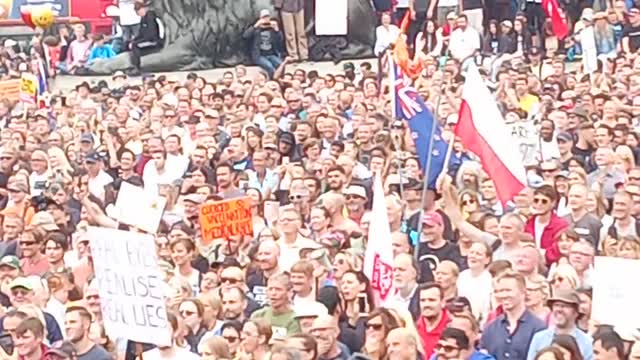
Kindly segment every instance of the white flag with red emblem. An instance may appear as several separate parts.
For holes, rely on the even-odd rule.
[[[376,304],[381,305],[395,293],[393,285],[393,254],[391,240],[391,234],[386,205],[385,196],[380,176],[376,175],[374,180],[372,213],[368,235],[368,242],[365,253],[364,266],[364,273],[369,278],[374,295],[376,299]]]

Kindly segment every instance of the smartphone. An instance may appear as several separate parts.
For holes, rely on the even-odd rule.
[[[282,165],[288,165],[290,162],[290,158],[287,156],[286,156],[282,158]]]
[[[65,107],[67,106],[67,97],[65,96],[61,96],[61,104],[64,108]]]
[[[10,334],[2,334],[4,335],[0,335],[0,346],[7,355],[12,355],[14,351],[14,345],[13,340]]]
[[[364,314],[368,314],[369,312],[367,308],[367,295],[363,293],[361,293],[357,296],[360,313]]]

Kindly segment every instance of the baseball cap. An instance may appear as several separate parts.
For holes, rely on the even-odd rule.
[[[13,255],[6,255],[0,259],[0,267],[4,266],[8,266],[14,269],[20,270],[21,268],[19,258]]]
[[[85,162],[95,163],[99,161],[100,160],[100,156],[97,151],[92,151],[88,153],[87,154],[85,158]]]
[[[113,74],[112,79],[114,80],[118,78],[122,78],[126,79],[127,77],[125,73],[123,71],[119,70]]]
[[[260,12],[260,16],[259,16],[260,18],[269,17],[271,16],[271,12],[267,9],[262,9]]]
[[[7,185],[7,190],[12,191],[18,192],[29,193],[29,188],[26,182],[18,180],[12,180],[14,181],[10,181]]]
[[[569,142],[573,140],[573,139],[570,133],[566,132],[562,132],[557,135],[557,141],[564,142]]]
[[[199,204],[197,205],[204,203],[205,199],[205,197],[199,194],[195,193],[191,194],[190,194],[183,196],[183,201],[192,202],[190,203]]]
[[[33,290],[33,286],[29,279],[25,277],[16,277],[9,285],[9,289],[20,288],[18,287],[23,288],[28,290],[31,291]]]
[[[347,62],[343,64],[343,69],[345,72],[350,71],[355,71],[355,65],[351,62]]]
[[[344,195],[353,195],[358,196],[365,199],[367,198],[366,191],[363,186],[357,185],[349,185],[343,192]]]
[[[439,213],[434,211],[431,211],[424,214],[422,219],[422,223],[427,225],[428,226],[443,225],[443,221],[442,217]]]
[[[45,356],[54,355],[59,356],[65,358],[74,358],[77,354],[75,346],[69,341],[60,341],[55,343],[45,352]]]
[[[83,133],[80,138],[80,142],[88,142],[93,143],[94,141],[93,136],[89,133]]]
[[[319,302],[315,301],[300,301],[294,305],[295,318],[312,317],[317,317],[325,315],[328,315],[328,311],[326,306]]]
[[[59,227],[57,226],[53,217],[51,214],[45,211],[41,211],[33,215],[30,225],[34,227],[38,226],[42,227],[45,231],[54,231],[59,230]]]

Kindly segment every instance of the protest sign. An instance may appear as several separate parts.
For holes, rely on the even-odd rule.
[[[21,79],[14,79],[8,80],[0,81],[0,99],[7,99],[13,101],[17,101],[20,99]]]
[[[519,150],[522,155],[523,165],[532,165],[537,164],[536,156],[538,152],[538,132],[533,121],[521,121],[519,122],[515,122],[508,125],[512,136],[518,145],[519,146]]]
[[[200,220],[202,239],[204,245],[211,243],[214,239],[225,238],[234,235],[253,235],[253,227],[251,211],[251,203],[249,198],[235,199],[210,203],[205,203],[200,210]]]
[[[596,257],[594,262],[593,279],[593,292],[592,311],[591,318],[600,324],[617,326],[629,328],[637,328],[640,323],[640,312],[636,310],[638,302],[640,304],[640,287],[630,285],[629,279],[635,279],[640,278],[640,260],[625,259],[614,257]]]
[[[25,103],[31,104],[35,104],[37,95],[38,81],[35,75],[27,73],[23,73],[21,78],[20,93],[20,100]]]
[[[348,28],[347,22],[348,8],[348,0],[315,0],[315,32],[317,36],[328,35],[346,35]]]
[[[115,205],[116,209],[115,213],[118,221],[131,226],[134,226],[144,231],[155,234],[161,219],[166,203],[166,199],[146,191],[141,187],[135,186],[126,182],[122,182]]]
[[[133,341],[164,346],[171,344],[171,329],[167,317],[165,302],[166,285],[163,274],[158,265],[153,235],[90,226],[87,233],[89,237],[97,284],[101,301],[104,324],[108,335],[113,338],[125,338]]]

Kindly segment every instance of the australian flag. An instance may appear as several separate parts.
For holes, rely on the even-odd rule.
[[[444,167],[448,145],[446,141],[441,138],[442,129],[439,124],[435,119],[432,113],[427,107],[422,97],[412,85],[411,80],[396,63],[390,60],[390,74],[393,87],[393,99],[392,103],[395,118],[404,120],[408,122],[415,145],[423,175],[428,177],[428,189],[435,189],[437,179]],[[427,169],[428,153],[432,153],[430,168]],[[432,126],[435,126],[435,131],[433,137],[431,137]]]

